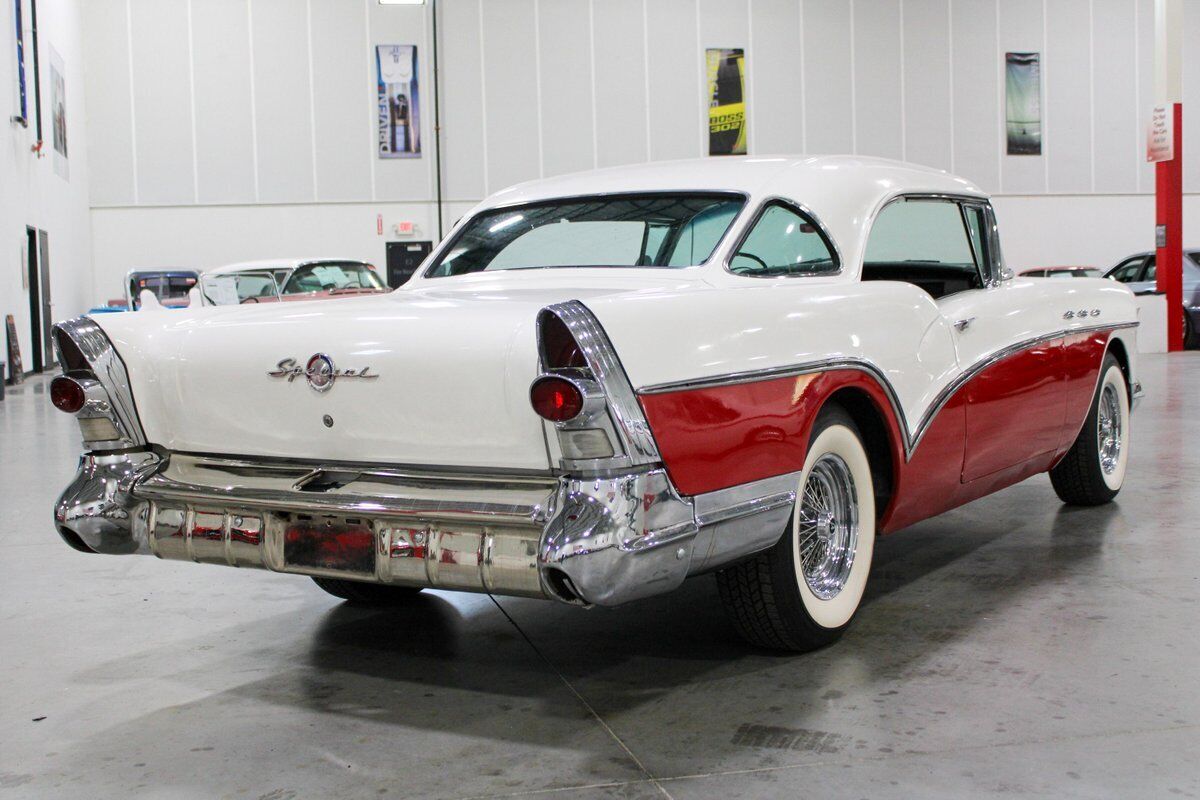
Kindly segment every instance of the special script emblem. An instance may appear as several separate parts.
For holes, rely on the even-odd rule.
[[[284,378],[290,383],[300,377],[304,377],[311,388],[318,392],[328,391],[338,379],[358,378],[363,379],[376,379],[379,375],[369,372],[369,366],[358,369],[337,369],[332,359],[327,354],[317,353],[310,357],[304,367],[299,366],[294,358],[286,358],[278,362],[277,367],[267,373],[270,377]]]

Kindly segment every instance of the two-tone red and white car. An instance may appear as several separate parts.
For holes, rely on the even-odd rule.
[[[577,605],[616,604],[673,590],[688,576],[715,571],[724,602],[745,637],[760,645],[800,651],[832,641],[848,626],[864,594],[875,539],[1045,471],[1064,502],[1088,505],[1110,502],[1122,486],[1129,457],[1131,404],[1138,395],[1134,296],[1114,281],[1017,279],[1005,268],[990,199],[970,182],[936,170],[859,157],[755,157],[674,162],[605,170],[523,184],[491,196],[462,220],[409,285],[391,294],[317,305],[194,309],[170,314],[82,318],[56,327],[63,374],[52,385],[53,402],[80,418],[86,453],[54,512],[60,535],[80,551],[126,553],[311,575],[329,592],[359,602],[388,602],[425,587],[541,597]]]

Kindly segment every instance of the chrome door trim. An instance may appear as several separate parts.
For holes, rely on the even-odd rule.
[[[961,372],[940,391],[922,415],[914,430],[910,430],[896,391],[882,369],[867,358],[855,356],[843,356],[817,360],[779,367],[722,374],[703,378],[649,385],[638,389],[638,395],[646,395],[720,387],[843,369],[859,370],[875,378],[887,396],[904,439],[905,460],[909,460],[935,417],[958,390],[981,372],[1001,360],[1043,342],[1071,335],[1106,330],[1112,331],[1138,327],[1139,322],[1109,323],[1060,329],[1013,343],[988,354]]]

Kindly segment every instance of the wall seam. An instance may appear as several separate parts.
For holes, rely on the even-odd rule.
[[[808,151],[807,119],[806,64],[805,28],[804,15],[804,0],[798,0],[798,39],[800,47],[800,93],[801,115],[801,144],[803,152],[807,155]]]
[[[534,53],[536,106],[535,111],[538,145],[538,170],[539,178],[545,177],[542,98],[541,58],[540,17],[540,0],[534,0],[534,32],[535,42]]]
[[[312,29],[312,0],[306,0],[306,26],[309,94],[310,106],[310,139],[312,158],[313,199],[319,202],[318,177],[317,139],[316,120],[314,59]]]
[[[997,128],[998,139],[997,156],[997,193],[1003,193],[1004,173],[1007,135],[1006,94],[1005,88],[1006,80],[1006,59],[1001,60],[1000,56],[1003,51],[1001,44],[1001,25],[1000,0],[994,0],[995,13],[995,51],[997,83],[996,91],[998,123]]]
[[[1094,0],[1088,0],[1089,64],[1089,91],[1090,153],[1090,189],[1093,194],[1096,190],[1096,128],[1095,119],[1096,115],[1095,94],[1095,51],[1094,41],[1095,33]]]
[[[483,7],[484,0],[478,0],[479,26],[479,47],[481,87],[480,100],[483,124],[481,132],[482,146],[483,186],[485,197],[490,195],[490,174],[487,129],[488,125],[487,108],[487,81],[484,14]]]
[[[260,189],[258,147],[257,116],[257,106],[255,82],[255,68],[253,30],[252,0],[246,0],[249,65],[249,81],[251,112],[250,116],[252,145],[252,166],[255,203],[260,202]]]
[[[597,132],[598,121],[597,110],[596,85],[595,30],[594,0],[588,0],[589,35],[590,81],[592,123],[591,130],[592,140],[593,168],[599,168],[599,142]]]
[[[744,113],[744,123],[748,126],[747,147],[747,154],[753,154],[757,152],[756,143],[756,126],[753,119],[757,107],[756,100],[756,84],[753,73],[754,45],[753,10],[753,0],[746,0],[747,16],[747,40],[743,58],[746,77],[749,84],[748,98],[749,110]]]
[[[196,110],[195,69],[194,63],[195,53],[193,26],[193,0],[187,0],[186,6],[187,20],[189,84],[192,144],[193,202],[199,203],[198,144]]]
[[[709,155],[707,145],[708,137],[707,133],[708,107],[710,100],[706,92],[707,61],[701,29],[701,9],[700,0],[695,0],[696,24],[696,39],[699,63],[698,77],[699,81],[699,89],[698,94],[701,100],[699,134],[700,132],[700,149],[699,153],[701,157]]]
[[[901,161],[907,161],[906,103],[906,78],[905,63],[906,59],[905,24],[905,15],[904,0],[898,0],[898,8],[899,14],[898,23],[899,45],[899,82],[901,157]]]
[[[646,157],[648,162],[653,160],[652,139],[651,110],[650,87],[649,30],[647,0],[642,1],[643,45],[644,98],[646,145]],[[593,101],[594,99],[594,81],[593,83]],[[594,46],[593,48],[593,61],[594,59]]]
[[[857,86],[856,51],[855,0],[849,0],[849,33],[850,79],[850,100],[851,148],[853,154],[858,155],[857,120]]]
[[[1049,120],[1048,85],[1046,63],[1048,35],[1048,19],[1047,0],[1042,0],[1042,41],[1041,66],[1039,70],[1041,86],[1039,88],[1041,95],[1039,106],[1042,113],[1042,123],[1041,138],[1044,179],[1044,193],[1050,193],[1050,129]]]
[[[956,156],[955,139],[956,129],[955,120],[954,83],[953,17],[952,4],[953,0],[946,0],[947,29],[949,99],[950,135],[949,139],[950,145],[950,173],[956,173]]]
[[[139,186],[136,113],[134,79],[133,52],[132,11],[132,0],[126,0],[127,61],[129,81],[131,129],[130,133],[131,149],[131,168],[133,187],[133,200],[135,205],[139,204]]]

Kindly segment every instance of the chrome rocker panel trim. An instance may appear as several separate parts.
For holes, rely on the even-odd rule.
[[[399,585],[548,598],[579,605],[616,605],[675,589],[687,576],[714,569],[774,545],[789,520],[799,476],[786,475],[693,498],[680,497],[665,470],[655,465],[605,477],[469,475],[415,474],[370,467],[305,465],[288,462],[272,463],[141,450],[81,457],[79,472],[56,504],[55,517],[60,535],[75,548],[99,553],[153,555],[164,558]],[[300,519],[305,526],[354,527],[375,536],[375,570],[353,572],[292,563],[286,553],[288,529]]]

